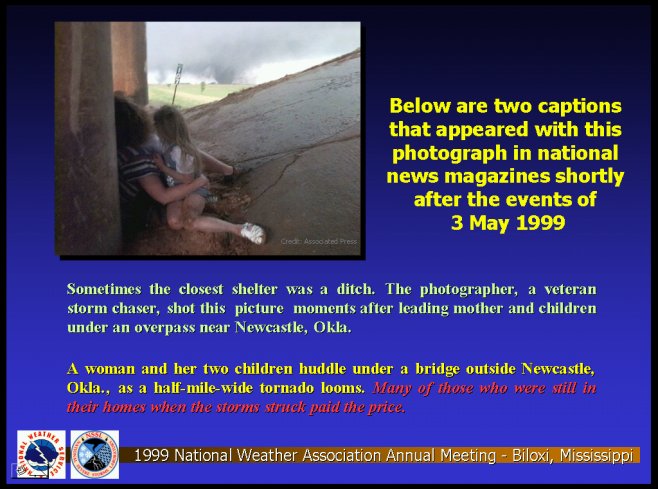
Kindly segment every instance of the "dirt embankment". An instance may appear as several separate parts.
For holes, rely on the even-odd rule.
[[[139,254],[200,255],[359,255],[361,251],[361,135],[360,93],[361,56],[357,51],[296,74],[233,94],[221,101],[189,109],[184,112],[193,137],[200,147],[229,164],[253,170],[232,186],[223,185],[220,177],[213,179],[213,189],[220,201],[205,208],[208,213],[232,222],[255,222],[268,229],[268,244],[258,247],[238,238],[157,228],[144,235],[128,252]]]

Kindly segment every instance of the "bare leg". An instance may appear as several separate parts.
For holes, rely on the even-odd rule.
[[[209,154],[203,151],[199,150],[199,152],[203,159],[203,167],[206,172],[211,173],[220,173],[223,175],[232,175],[234,171],[234,167],[227,164],[215,158]]]
[[[175,201],[167,205],[166,210],[167,223],[170,228],[174,230],[179,230],[184,227],[183,212],[183,201]]]
[[[205,206],[205,199],[201,196],[197,194],[190,194],[184,201],[183,208],[185,229],[211,233],[229,232],[239,236],[243,225],[233,224],[214,217],[206,216],[201,215]]]

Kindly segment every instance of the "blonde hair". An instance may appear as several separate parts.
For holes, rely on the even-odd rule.
[[[194,176],[197,177],[201,174],[201,157],[199,152],[191,141],[186,123],[182,114],[174,107],[169,105],[165,105],[158,109],[153,116],[155,128],[159,137],[165,146],[176,145],[180,146],[183,162],[187,156],[193,157]]]

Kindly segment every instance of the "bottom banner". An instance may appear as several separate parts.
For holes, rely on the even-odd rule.
[[[586,463],[619,464],[640,463],[640,447],[635,447],[120,447],[120,463],[381,463],[469,463],[488,464],[507,463],[530,464],[571,464]]]

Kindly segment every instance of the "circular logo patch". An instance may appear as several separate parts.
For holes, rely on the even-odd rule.
[[[81,475],[88,478],[101,478],[108,477],[117,466],[119,461],[119,454],[118,445],[108,433],[101,431],[87,431],[78,436],[73,443],[71,450],[71,457],[72,467]]]
[[[16,472],[16,476],[20,478],[36,478],[61,479],[65,478],[65,431],[31,431],[23,430],[18,432],[18,448]]]

